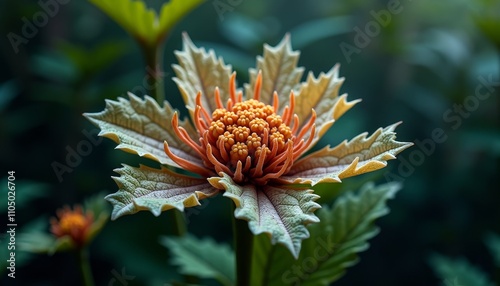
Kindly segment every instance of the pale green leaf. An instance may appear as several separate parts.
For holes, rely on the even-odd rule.
[[[260,96],[260,100],[267,104],[272,104],[274,90],[278,93],[280,104],[280,112],[289,102],[290,91],[297,89],[304,70],[302,67],[297,67],[300,52],[296,51],[292,51],[290,41],[290,36],[287,34],[278,45],[274,47],[264,44],[264,49],[263,56],[257,56],[257,69],[249,68],[250,83],[245,85],[247,98],[253,98],[254,88],[258,72],[262,70],[262,87]]]
[[[187,108],[193,116],[196,105],[196,97],[198,92],[202,92],[201,100],[202,106],[210,113],[216,109],[216,105],[214,97],[215,87],[219,88],[221,99],[224,104],[229,97],[229,81],[232,70],[230,65],[225,65],[222,58],[217,58],[213,50],[206,51],[204,48],[197,48],[192,42],[185,32],[183,35],[183,50],[174,52],[180,64],[172,66],[177,76],[173,78],[176,83],[182,95]]]
[[[395,141],[396,136],[395,129],[399,123],[397,123],[384,128],[380,128],[370,136],[366,133],[360,134],[349,142],[346,140],[334,148],[326,147],[303,158],[296,162],[288,173],[280,178],[283,182],[298,184],[311,184],[313,185],[324,182],[339,182],[344,178],[350,177],[377,170],[386,166],[388,160],[395,159],[397,154],[409,147],[413,145],[413,143]]]
[[[204,1],[202,0],[172,0],[163,4],[160,10],[160,18],[154,9],[147,8],[143,1],[127,0],[88,0],[98,7],[121,26],[130,34],[136,38],[141,42],[149,46],[155,46],[161,43],[172,28],[180,19]]]
[[[294,111],[301,121],[302,125],[307,123],[312,113],[313,108],[317,115],[315,123],[317,130],[314,141],[311,145],[313,145],[323,136],[333,123],[360,100],[355,100],[348,103],[346,94],[339,96],[339,90],[345,78],[339,78],[338,75],[340,65],[336,64],[327,74],[321,73],[316,79],[310,71],[306,81],[301,84],[300,91],[295,99],[296,102]]]
[[[309,233],[305,225],[312,223],[318,222],[318,218],[314,215],[314,211],[321,207],[314,201],[319,197],[311,192],[313,190],[300,190],[288,188],[285,186],[277,186],[267,185],[263,186],[249,185],[239,185],[233,182],[225,173],[223,177],[215,177],[209,179],[210,183],[219,189],[225,189],[224,196],[232,199],[236,206],[234,214],[236,218],[248,221],[249,227],[254,235],[265,233],[270,237],[272,244],[278,243],[283,245],[291,252],[294,257],[297,257],[300,251],[302,240],[309,237]]]
[[[41,232],[36,232],[34,233],[21,233],[19,236],[19,249],[23,251],[35,253],[45,253],[49,255],[52,255],[57,252],[67,251],[74,248],[75,246],[70,236],[64,236],[60,238],[57,238],[50,234]]]
[[[214,278],[224,285],[235,285],[235,256],[231,249],[226,244],[218,244],[209,238],[199,239],[190,235],[180,237],[165,237],[161,238],[161,242],[170,252],[172,256],[171,260],[171,264],[179,266],[179,272],[185,275],[190,275],[202,278]]]
[[[202,164],[201,160],[196,152],[176,136],[171,123],[171,119],[174,113],[173,109],[167,101],[164,102],[164,108],[160,107],[152,97],[145,96],[143,100],[129,92],[129,100],[122,98],[118,98],[118,101],[106,100],[106,107],[104,111],[96,113],[87,113],[83,115],[102,130],[99,135],[109,138],[119,144],[116,148],[128,152],[160,162],[162,164],[166,164],[177,167],[180,167],[166,155],[164,151],[164,141],[167,141],[174,154],[196,164]],[[186,129],[189,134],[194,138],[196,133],[190,123],[186,121],[179,121],[179,125]]]
[[[160,215],[162,211],[168,210],[173,208],[183,211],[185,207],[190,207],[200,205],[199,200],[218,194],[218,190],[211,186],[206,179],[199,179],[181,175],[173,172],[166,168],[158,169],[151,168],[141,165],[138,169],[124,164],[123,167],[115,170],[121,177],[113,177],[119,188],[116,193],[108,195],[105,199],[109,201],[113,206],[112,217],[113,220],[123,215],[135,213],[142,210],[148,210],[156,216]]]
[[[374,225],[374,221],[389,212],[386,204],[388,199],[392,199],[401,186],[397,183],[390,183],[378,186],[368,183],[362,187],[359,193],[347,193],[339,198],[335,203],[332,209],[325,207],[316,213],[321,222],[308,226],[311,238],[304,240],[298,260],[294,261],[288,252],[282,248],[274,246],[270,248],[264,244],[262,252],[267,251],[267,263],[262,265],[267,268],[253,269],[253,273],[257,271],[262,271],[261,276],[263,280],[255,282],[260,285],[328,285],[345,274],[346,268],[352,266],[358,262],[357,253],[367,250],[369,246],[367,241],[379,233],[379,228]],[[254,248],[259,249],[263,240],[255,240]]]
[[[50,233],[45,232],[49,221],[49,219],[45,217],[41,217],[20,230],[17,236],[16,242],[18,249],[24,252],[44,254],[52,255],[57,252],[73,249],[75,246],[71,238],[68,236],[57,238]]]
[[[430,257],[429,262],[435,272],[440,279],[442,279],[442,285],[449,286],[493,286],[496,285],[492,283],[484,272],[478,268],[472,265],[466,260],[462,258],[458,259],[451,259],[438,254],[435,254]]]
[[[490,252],[494,259],[496,267],[500,267],[500,236],[496,234],[492,233],[490,233],[486,235],[485,239],[485,243],[490,251]]]

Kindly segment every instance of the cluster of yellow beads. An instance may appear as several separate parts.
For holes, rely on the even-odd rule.
[[[273,148],[277,148],[277,154],[281,153],[285,148],[286,142],[292,138],[292,133],[290,127],[283,123],[280,115],[275,114],[274,108],[257,100],[253,99],[237,103],[229,110],[222,108],[216,109],[212,114],[212,121],[209,127],[208,137],[209,143],[220,149],[223,145],[224,149],[219,151],[229,154],[229,162],[231,167],[235,167],[238,161],[245,162],[247,155],[251,157],[253,163],[261,154],[262,150],[269,154]],[[273,146],[277,143],[277,147]]]
[[[84,228],[87,224],[87,221],[83,214],[72,212],[74,213],[68,213],[63,216],[60,220],[60,226],[62,231],[66,233],[70,233],[73,229],[80,229]]]

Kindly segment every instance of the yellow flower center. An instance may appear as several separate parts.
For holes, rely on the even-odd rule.
[[[81,206],[76,206],[74,210],[71,210],[69,207],[59,210],[57,214],[58,220],[54,218],[51,221],[51,230],[53,234],[57,237],[70,236],[75,243],[80,246],[84,244],[87,236],[88,231],[93,221],[92,214],[88,212],[85,215]]]
[[[281,117],[274,112],[273,107],[253,99],[242,102],[236,103],[230,111],[224,108],[215,110],[212,115],[212,121],[208,131],[208,141],[217,151],[217,157],[228,163],[231,167],[236,168],[239,161],[245,162],[247,157],[258,158],[263,151],[270,155],[272,149],[276,149],[277,154],[283,152],[286,144],[292,137],[290,127],[283,124]],[[251,167],[255,167],[255,159]]]
[[[76,230],[85,228],[87,224],[87,221],[83,214],[74,212],[69,212],[71,213],[67,213],[62,217],[61,218],[59,224],[62,232],[69,234],[70,234],[72,230]]]
[[[262,77],[260,72],[255,83],[254,99],[243,101],[241,92],[236,97],[235,80],[235,74],[230,79],[230,95],[226,107],[223,106],[218,89],[215,90],[215,101],[217,105],[217,109],[213,111],[211,117],[201,104],[201,93],[198,93],[196,100],[197,105],[194,115],[194,122],[200,137],[200,145],[191,139],[183,128],[178,126],[177,114],[173,116],[172,123],[177,136],[190,146],[200,155],[204,166],[197,165],[173,154],[165,141],[165,153],[180,166],[188,170],[204,176],[209,176],[223,172],[231,176],[236,183],[243,183],[249,181],[255,184],[263,185],[273,178],[277,178],[289,171],[293,164],[294,160],[301,156],[311,145],[315,132],[315,124],[316,115],[313,109],[311,119],[299,130],[299,118],[293,113],[295,97],[292,91],[290,95],[290,105],[285,107],[281,116],[277,114],[279,106],[278,95],[274,93],[272,106],[259,101]],[[309,131],[309,138],[304,139]]]

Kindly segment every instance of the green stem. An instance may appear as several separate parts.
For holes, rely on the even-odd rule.
[[[161,42],[153,45],[140,42],[146,64],[146,72],[145,77],[147,80],[147,84],[146,88],[149,94],[155,98],[160,105],[162,105],[165,99],[163,71],[163,43]]]
[[[185,223],[184,213],[176,209],[174,209],[167,212],[167,220],[170,224],[169,233],[173,234],[173,235],[181,237],[185,235],[187,232],[186,221]],[[189,275],[183,275],[184,281],[185,282],[189,284],[197,284],[200,282],[199,281],[198,277],[193,276]]]
[[[81,247],[77,252],[78,261],[80,268],[83,280],[83,285],[86,286],[94,286],[92,271],[90,266],[89,259],[88,249],[85,247]]]
[[[236,256],[236,268],[237,272],[236,279],[236,285],[241,286],[250,286],[251,270],[252,259],[253,241],[253,235],[249,230],[247,221],[243,220],[237,219],[232,214],[233,220],[234,241]]]
[[[173,235],[178,236],[184,236],[187,232],[187,230],[184,215],[183,213],[176,209],[174,209],[167,212],[167,221],[171,224],[171,228],[170,230]]]
[[[261,282],[262,284],[262,286],[267,286],[269,283],[269,278],[271,267],[272,266],[268,264],[272,261],[276,249],[276,245],[272,245],[270,250],[268,256],[266,263],[265,272],[263,276],[263,278]]]

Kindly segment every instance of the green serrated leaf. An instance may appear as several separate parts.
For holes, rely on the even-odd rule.
[[[442,280],[442,285],[449,286],[494,286],[494,283],[492,283],[484,272],[478,268],[470,264],[467,260],[462,258],[456,259],[451,259],[438,254],[434,254],[429,258],[429,262],[435,272]]]
[[[261,268],[253,269],[253,273],[261,271],[260,277],[265,280],[257,281],[260,285],[328,285],[332,282],[337,280],[345,273],[345,269],[358,262],[357,253],[366,250],[368,246],[367,240],[378,234],[379,230],[372,222],[389,212],[385,202],[394,196],[401,186],[396,183],[390,183],[378,186],[368,183],[361,188],[359,194],[347,193],[337,200],[332,209],[325,207],[316,213],[321,222],[308,226],[311,238],[304,240],[298,260],[294,261],[289,253],[281,247],[271,247],[264,245],[262,240],[255,239],[254,246],[257,252],[267,252],[267,263],[260,262]],[[260,257],[266,257],[262,253]]]
[[[141,42],[149,46],[156,46],[163,40],[175,24],[184,16],[203,2],[203,0],[172,0],[163,4],[160,10],[160,17],[154,10],[147,8],[144,2],[131,0],[88,0],[98,7],[121,26],[130,34],[136,38]]]
[[[107,137],[119,144],[116,148],[131,153],[154,160],[161,163],[176,167],[180,167],[166,155],[164,151],[164,141],[168,142],[169,146],[176,155],[190,161],[201,165],[202,163],[197,153],[183,142],[175,133],[171,123],[168,119],[172,117],[174,113],[173,109],[166,100],[162,109],[152,97],[145,96],[143,100],[129,92],[129,100],[122,98],[118,98],[118,101],[106,100],[106,107],[104,111],[97,113],[87,113],[83,115],[101,129],[99,136]],[[194,139],[196,133],[191,125],[187,120],[178,122]]]
[[[485,243],[494,259],[496,267],[500,267],[500,236],[496,234],[492,233],[488,233],[485,237]]]
[[[328,146],[301,159],[295,163],[288,174],[279,179],[285,182],[295,184],[310,184],[314,185],[322,182],[329,183],[339,182],[344,178],[350,177],[377,170],[386,166],[388,160],[396,159],[396,155],[405,149],[413,145],[413,143],[395,141],[396,136],[395,129],[399,123],[397,123],[384,128],[380,128],[368,138],[366,133],[360,134],[349,142],[346,140],[334,148]]]
[[[261,71],[263,76],[261,93],[260,97],[261,101],[267,104],[272,104],[274,90],[278,93],[280,103],[286,103],[280,105],[280,113],[289,101],[290,92],[297,89],[300,80],[304,71],[304,67],[297,67],[300,52],[291,50],[290,37],[288,33],[277,46],[273,47],[266,44],[264,46],[263,56],[257,57],[257,64],[256,69],[249,69],[250,83],[245,85],[246,93],[247,98],[252,98],[258,72]]]
[[[278,243],[283,245],[291,252],[294,257],[297,257],[300,251],[302,240],[310,236],[305,225],[312,223],[318,222],[318,218],[312,213],[321,206],[314,202],[319,197],[311,192],[313,190],[304,190],[290,189],[285,186],[275,186],[267,185],[263,186],[247,185],[242,186],[237,184],[227,175],[223,173],[223,177],[215,177],[209,179],[210,183],[220,189],[225,189],[224,196],[232,199],[236,206],[234,214],[236,218],[246,220],[254,236],[265,232],[271,239],[272,244]]]
[[[164,237],[160,240],[163,245],[168,248],[172,256],[171,263],[178,266],[181,274],[190,275],[202,278],[214,278],[224,285],[235,285],[235,258],[234,254],[227,244],[218,244],[209,238],[199,239],[190,235],[180,237]]]
[[[168,210],[174,208],[183,211],[185,207],[190,207],[200,205],[199,200],[218,194],[218,190],[213,187],[204,179],[198,179],[178,174],[173,172],[166,168],[158,169],[151,168],[141,165],[138,169],[124,164],[123,167],[115,170],[121,177],[113,177],[119,188],[116,193],[106,196],[106,199],[113,205],[112,218],[113,220],[123,215],[135,213],[142,210],[148,210],[156,216],[159,216],[162,211]]]
[[[203,107],[207,110],[212,111],[216,109],[216,105],[214,97],[215,88],[218,87],[222,101],[226,102],[229,97],[229,81],[232,70],[230,65],[226,65],[222,58],[217,58],[213,50],[206,51],[204,48],[197,48],[192,42],[187,34],[183,32],[183,50],[174,52],[180,65],[172,65],[176,75],[173,79],[180,90],[187,108],[193,117],[196,106],[196,97],[198,92],[202,92],[201,101]]]

